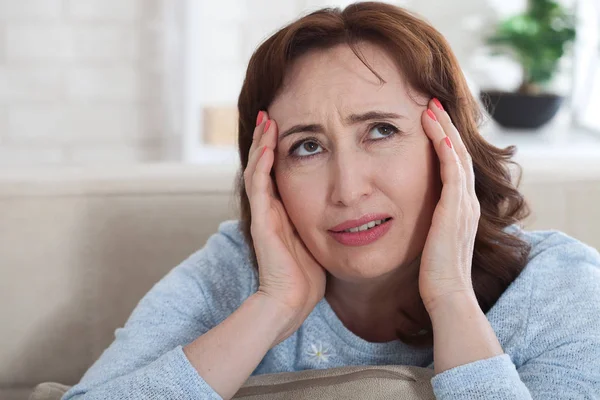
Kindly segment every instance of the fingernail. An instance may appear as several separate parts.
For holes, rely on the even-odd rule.
[[[259,111],[256,122],[256,126],[260,125],[261,124],[264,117],[264,113],[263,111]]]
[[[427,113],[432,120],[437,121],[437,119],[435,115],[431,109],[429,109],[428,108]]]
[[[263,156],[267,149],[267,146],[264,146],[262,151],[261,153],[261,157]]]
[[[444,139],[447,145],[451,150],[452,148],[452,143],[449,137],[447,136],[446,135],[445,139]]]
[[[269,119],[266,123],[264,128],[264,132],[267,132],[271,124],[271,120]]]
[[[444,109],[441,103],[437,98],[433,98],[433,101],[438,108],[443,111],[444,111]]]

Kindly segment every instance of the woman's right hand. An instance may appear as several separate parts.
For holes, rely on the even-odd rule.
[[[278,136],[276,123],[268,118],[267,112],[262,111],[257,118],[257,124],[253,136],[253,141],[249,153],[249,160],[244,175],[245,186],[251,209],[251,231],[259,269],[259,288],[257,294],[265,296],[290,312],[290,320],[283,329],[278,341],[282,341],[296,331],[324,295],[326,278],[325,270],[314,258],[298,235],[280,199],[276,198],[273,180],[270,173],[273,166]]]

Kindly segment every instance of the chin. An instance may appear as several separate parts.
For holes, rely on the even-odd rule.
[[[356,249],[354,249],[353,254],[330,254],[327,258],[332,261],[326,269],[336,278],[346,281],[355,281],[376,280],[394,274],[401,266],[406,265],[405,258],[399,255],[395,257],[391,256],[389,252],[378,250],[378,254],[356,254]]]

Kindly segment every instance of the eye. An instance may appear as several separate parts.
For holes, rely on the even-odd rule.
[[[289,152],[289,154],[299,158],[306,157],[317,154],[321,153],[322,151],[320,144],[313,140],[307,139],[308,140],[301,141],[292,146]]]
[[[398,132],[398,129],[392,125],[388,124],[378,124],[373,126],[369,132],[369,138],[375,140],[384,139],[388,137],[392,136]]]

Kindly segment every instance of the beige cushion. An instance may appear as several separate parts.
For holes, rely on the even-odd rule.
[[[256,400],[323,400],[327,399],[422,400],[435,399],[430,382],[434,370],[422,368],[403,366],[351,366],[321,370],[309,370],[289,373],[271,374],[255,376],[250,378],[234,397],[235,399]]]
[[[435,400],[430,381],[433,376],[433,370],[423,368],[402,366],[352,366],[339,368],[310,370],[289,373],[269,374],[251,377],[234,397],[235,399],[256,400],[319,400],[339,399],[404,400]],[[59,400],[69,387],[54,383],[45,383],[37,387],[29,400]]]
[[[113,339],[114,330],[123,324],[141,297],[167,272],[202,246],[222,221],[235,217],[235,203],[231,196],[236,169],[222,169],[182,166],[162,166],[158,165],[123,169],[57,169],[0,173],[0,377],[0,399],[6,398],[7,388],[30,387],[50,381],[74,385]]]
[[[52,382],[48,382],[36,386],[28,400],[60,400],[64,394],[68,391],[70,387],[62,384]]]

